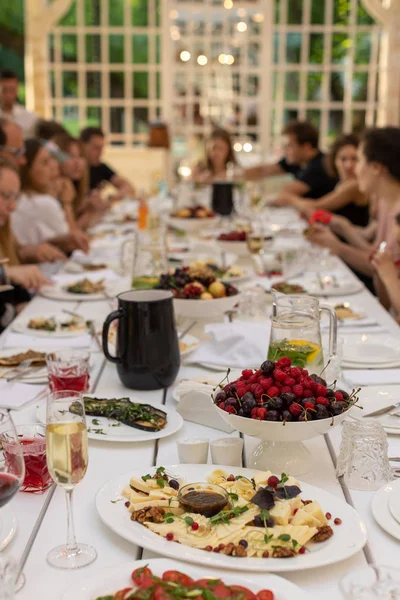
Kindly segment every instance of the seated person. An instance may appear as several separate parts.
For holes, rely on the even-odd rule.
[[[132,197],[136,194],[134,188],[128,181],[117,174],[107,165],[101,161],[103,151],[105,142],[105,137],[103,132],[100,128],[94,127],[87,127],[81,131],[80,138],[84,148],[84,152],[89,166],[89,190],[97,188],[106,181],[110,183],[118,190],[120,197],[128,196]]]
[[[34,134],[34,128],[38,118],[36,114],[25,109],[22,105],[17,102],[19,81],[17,74],[9,68],[0,70],[0,117],[14,122],[22,129],[24,139]]]
[[[34,133],[33,137],[37,138],[41,140],[49,141],[57,135],[68,134],[68,133],[62,125],[56,121],[50,120],[39,119],[35,126]]]
[[[206,162],[201,162],[193,169],[192,176],[193,181],[201,183],[211,183],[215,180],[223,180],[227,178],[227,165],[236,163],[230,134],[225,129],[215,129],[206,142]]]
[[[79,230],[70,231],[66,217],[61,205],[51,193],[55,179],[58,175],[58,168],[57,161],[51,157],[48,151],[38,139],[26,140],[26,164],[21,167],[21,179],[22,193],[18,200],[16,209],[11,218],[11,224],[14,235],[20,244],[39,244],[46,241],[56,246],[64,252],[68,254],[77,248],[87,252],[89,248],[88,240],[85,234]]]
[[[317,209],[323,209],[344,216],[353,224],[365,228],[369,222],[369,211],[367,198],[360,192],[356,177],[357,151],[359,143],[358,137],[353,134],[342,134],[336,139],[326,158],[326,163],[330,175],[339,181],[333,191],[317,200],[310,199],[290,194],[281,194],[277,204],[293,206],[308,218]]]
[[[98,190],[89,191],[88,184],[88,169],[81,142],[67,134],[53,136],[51,141],[54,145],[59,161],[59,176],[56,181],[56,196],[62,203],[71,229],[86,229],[97,222],[109,207],[109,203],[102,198]],[[49,150],[51,146],[46,146]]]
[[[383,305],[388,310],[392,310],[397,320],[400,321],[400,284],[398,262],[393,259],[391,252],[386,249],[385,251],[377,251],[373,256],[371,261],[375,272],[375,283],[379,299]],[[400,215],[398,215],[397,227],[399,230],[400,219]]]
[[[318,149],[319,135],[318,130],[309,122],[294,121],[288,124],[283,131],[284,141],[284,157],[276,164],[265,164],[245,170],[245,177],[249,180],[257,180],[272,176],[290,173],[294,174],[295,180],[283,186],[281,195],[291,194],[317,199],[331,192],[337,184],[337,179],[329,175],[325,162],[325,155]]]
[[[377,198],[377,221],[375,238],[372,243],[364,242],[363,247],[348,244],[339,239],[328,227],[319,224],[313,225],[308,234],[308,239],[312,242],[324,247],[330,248],[333,253],[337,255],[353,268],[362,273],[370,276],[374,273],[370,260],[370,256],[378,247],[382,240],[386,242],[395,259],[400,255],[398,241],[394,232],[397,215],[400,213],[400,168],[398,158],[400,154],[400,128],[394,127],[386,127],[366,130],[357,153],[359,158],[356,170],[360,191],[371,198]],[[350,228],[355,230],[354,225]]]
[[[6,119],[0,118],[0,157],[5,159],[11,163],[18,171],[25,162],[25,150],[23,137],[21,128],[16,124]]]

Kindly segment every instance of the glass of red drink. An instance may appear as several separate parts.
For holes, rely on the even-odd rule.
[[[34,493],[42,493],[52,484],[52,480],[48,471],[46,457],[46,430],[44,425],[38,424],[33,424],[29,425],[21,425],[15,426],[15,428],[22,451],[25,467],[25,477],[19,491]],[[10,465],[15,459],[15,444],[11,443],[3,442],[3,446],[5,454],[5,459]]]
[[[25,467],[22,453],[22,449],[13,423],[9,411],[0,409],[0,509],[9,502],[18,491],[24,478],[25,472]],[[6,458],[5,445],[9,445],[13,447],[13,455],[11,461]],[[0,534],[0,546],[2,541]]]
[[[89,361],[90,357],[89,352],[81,350],[60,350],[50,354],[46,358],[47,367],[48,371],[49,385],[52,392],[62,391],[66,390],[75,391],[83,393],[89,391],[89,378],[90,366]]]

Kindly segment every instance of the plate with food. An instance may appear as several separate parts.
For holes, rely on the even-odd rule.
[[[61,300],[84,301],[104,300],[106,296],[106,283],[104,279],[93,280],[86,277],[83,277],[65,285],[56,284],[51,286],[43,286],[40,291],[41,295],[53,299]]]
[[[47,316],[40,316],[28,318],[19,318],[14,321],[11,327],[13,331],[28,335],[40,337],[75,337],[87,333],[90,322],[79,316],[70,316],[61,313],[45,317]]]
[[[356,511],[341,498],[322,489],[297,480],[283,473],[278,476],[268,471],[263,472],[237,467],[220,467],[213,471],[210,465],[188,465],[184,464],[140,469],[121,475],[106,483],[96,494],[96,507],[101,520],[117,534],[135,544],[172,558],[203,565],[240,571],[270,572],[301,571],[329,565],[345,560],[359,551],[366,543],[366,528]]]
[[[205,226],[208,227],[214,224],[218,218],[213,210],[199,205],[194,207],[187,207],[179,209],[171,214],[168,220],[170,225],[178,230],[182,230],[188,233],[197,231]]]
[[[214,260],[197,260],[189,264],[189,273],[194,278],[200,279],[209,277],[213,277],[218,280],[228,283],[238,283],[243,281],[250,277],[252,273],[251,273],[250,269],[234,264],[225,267]],[[226,264],[230,263],[226,256]]]
[[[311,280],[307,283],[308,293],[315,296],[341,296],[352,295],[361,292],[364,287],[363,283],[355,277],[351,279],[347,277],[341,277],[333,275],[327,275],[325,276],[320,276],[316,279]]]
[[[135,561],[113,568],[103,570],[95,576],[76,583],[64,593],[61,600],[116,600],[130,597],[129,593],[145,594],[146,600],[157,600],[161,598],[179,598],[183,600],[195,597],[193,592],[197,590],[196,598],[229,598],[233,600],[298,600],[311,600],[310,596],[305,593],[296,585],[279,576],[267,573],[250,575],[221,573],[211,567],[204,568],[179,562],[171,559],[163,558]]]
[[[309,292],[301,285],[296,283],[292,283],[284,281],[280,281],[282,282],[277,282],[272,285],[271,289],[283,294],[306,294]]]
[[[111,442],[140,442],[167,437],[177,432],[183,425],[182,417],[175,411],[162,406],[154,406],[138,400],[127,397],[113,398],[104,398],[86,394],[83,398],[85,407],[88,435],[89,439]],[[36,416],[40,422],[46,423],[46,407],[43,402],[37,407]],[[72,403],[69,409],[73,414],[76,407]]]
[[[0,351],[0,374],[5,376],[14,374],[19,367],[26,361],[31,361],[29,368],[19,378],[19,382],[30,383],[46,383],[48,379],[47,375],[46,358],[48,351],[43,352],[38,349],[16,348],[8,348]]]

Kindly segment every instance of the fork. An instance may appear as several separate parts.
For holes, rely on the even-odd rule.
[[[11,371],[11,377],[9,372],[5,378],[7,382],[11,381],[18,378],[20,376],[24,374],[30,367],[32,363],[32,360],[28,359],[21,362],[20,365]]]

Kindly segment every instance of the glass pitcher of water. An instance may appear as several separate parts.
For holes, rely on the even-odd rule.
[[[121,250],[121,268],[125,274],[129,274],[131,278],[132,287],[136,289],[152,289],[157,285],[160,275],[168,271],[168,265],[166,235],[166,231],[160,231],[160,236],[156,238],[147,232],[137,233],[134,238],[125,241]]]
[[[319,374],[324,366],[324,362],[320,326],[320,316],[322,311],[328,312],[329,318],[329,360],[333,360],[336,356],[337,346],[337,317],[333,308],[326,305],[320,305],[317,298],[304,295],[285,295],[273,292],[273,313],[271,319],[271,330],[268,354],[268,359],[274,361],[278,360],[284,356],[288,356],[292,361],[293,366],[300,367]]]

